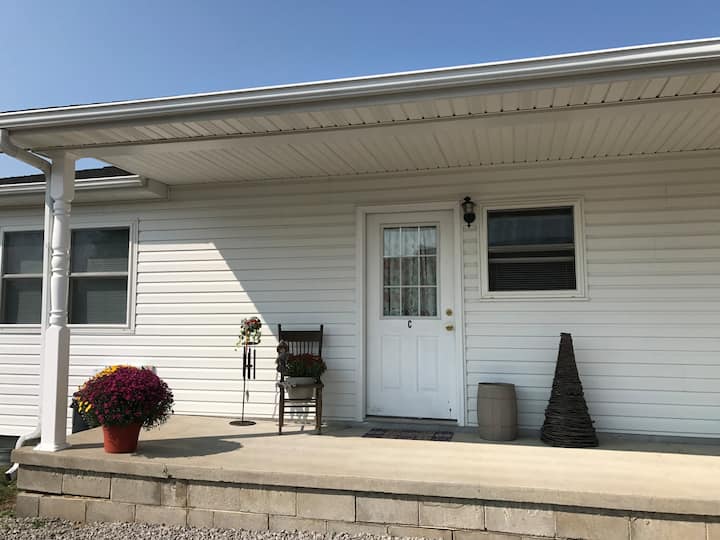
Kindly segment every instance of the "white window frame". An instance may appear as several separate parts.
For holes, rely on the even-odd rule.
[[[129,228],[128,255],[128,271],[127,276],[128,280],[126,310],[126,322],[122,324],[67,324],[75,334],[122,333],[133,333],[135,326],[135,302],[137,255],[137,235],[138,227],[136,221],[120,221],[116,222],[105,222],[101,224],[94,222],[82,222],[74,223],[71,227],[71,231],[82,230],[93,230]],[[99,273],[96,277],[112,277],[112,273]],[[94,274],[82,273],[87,277]],[[72,274],[70,273],[68,283]]]
[[[4,268],[3,269],[4,260],[4,242],[6,233],[21,232],[43,232],[41,227],[30,226],[26,225],[19,225],[15,226],[6,226],[0,227],[0,307],[2,303]],[[36,333],[40,327],[40,323],[22,323],[18,324],[6,323],[0,323],[0,333],[10,329],[18,333]],[[39,276],[42,281],[42,271]],[[42,252],[42,244],[41,249]]]
[[[127,305],[126,322],[122,324],[67,324],[74,334],[78,335],[85,334],[122,334],[135,333],[137,271],[138,235],[138,220],[128,220],[104,222],[78,220],[71,225],[71,231],[93,229],[110,229],[125,228],[129,229],[128,256],[128,270]],[[0,333],[40,333],[42,324],[0,324]],[[3,254],[2,247],[5,232],[42,231],[42,226],[14,226],[0,228],[0,265],[2,265],[2,258]],[[107,276],[111,274],[102,274]]]
[[[482,204],[479,209],[480,217],[478,240],[480,257],[480,278],[481,298],[485,300],[535,300],[554,299],[583,300],[587,299],[586,261],[584,223],[583,199],[577,198],[561,198],[498,202]],[[488,212],[493,211],[567,207],[573,207],[576,289],[569,290],[489,291],[488,232]]]

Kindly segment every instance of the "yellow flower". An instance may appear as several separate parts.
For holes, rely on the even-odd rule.
[[[101,371],[96,374],[93,378],[97,379],[116,372],[121,368],[131,368],[131,366],[119,364],[117,365],[113,365],[105,368]]]

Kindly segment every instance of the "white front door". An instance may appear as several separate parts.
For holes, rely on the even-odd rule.
[[[389,214],[369,214],[367,220],[366,272],[367,278],[367,415],[438,419],[458,419],[458,359],[456,354],[454,320],[455,305],[453,217],[452,211],[429,211]]]

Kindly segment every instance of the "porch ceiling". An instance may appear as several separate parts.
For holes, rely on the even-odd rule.
[[[32,123],[10,125],[19,113],[0,114],[0,127],[8,127],[16,144],[43,154],[66,149],[82,157],[94,157],[139,175],[171,184],[293,178],[315,178],[364,174],[641,155],[720,149],[720,43],[715,41],[686,46],[704,51],[677,63],[636,60],[641,67],[559,75],[547,70],[548,61],[590,66],[599,53],[443,70],[443,87],[433,82],[438,71],[246,91],[235,99],[254,99],[254,93],[295,96],[290,104],[287,99],[263,106],[212,107],[208,110],[133,117],[106,116],[106,121],[85,119],[59,125],[49,114],[54,110],[41,111],[49,118],[42,127]],[[308,99],[306,95],[350,84],[366,90],[349,98]],[[128,112],[135,102],[87,106],[76,114],[96,114],[94,107]],[[636,55],[670,54],[659,47],[634,50]],[[178,108],[202,96],[173,98]],[[205,95],[205,102],[221,98],[227,94]],[[397,80],[403,83],[402,92],[390,84]],[[465,77],[464,84],[448,83]],[[75,111],[72,106],[55,114]]]

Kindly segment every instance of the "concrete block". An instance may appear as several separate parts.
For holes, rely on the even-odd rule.
[[[143,505],[137,504],[135,511],[135,521],[145,523],[171,525],[185,526],[187,518],[187,510],[183,508]]]
[[[29,493],[19,493],[16,499],[15,512],[16,516],[21,518],[30,517],[37,517],[39,513],[39,505],[40,495]]]
[[[269,525],[267,514],[262,514],[242,512],[218,511],[212,513],[214,517],[213,524],[214,528],[227,529],[239,529],[259,531],[267,530]]]
[[[191,483],[187,487],[187,506],[194,508],[202,508],[216,510],[231,510],[236,511],[240,510],[240,504],[241,488],[236,485],[216,483],[215,484],[205,483]]]
[[[97,473],[75,471],[77,472],[66,472],[63,476],[62,492],[64,494],[106,499],[110,497],[110,484],[111,480],[109,476]]]
[[[187,504],[187,482],[183,481],[169,480],[160,483],[160,498],[162,506],[185,507]]]
[[[203,528],[213,528],[213,513],[211,510],[197,509],[189,509],[187,513],[187,525],[189,526]]]
[[[70,521],[84,522],[86,518],[86,500],[78,498],[55,496],[40,497],[38,515],[41,517],[58,518]]]
[[[514,534],[507,534],[494,532],[480,531],[465,531],[457,530],[453,532],[453,539],[456,540],[525,540],[525,538]]]
[[[187,488],[187,506],[195,508],[203,508],[215,510],[224,510],[294,516],[296,512],[296,494],[294,489],[287,489],[268,487],[261,487],[216,483],[190,483]]]
[[[492,531],[550,537],[555,536],[555,520],[554,511],[529,507],[517,507],[491,506],[487,505],[485,509],[485,524],[487,530]]]
[[[485,527],[485,514],[483,505],[467,501],[446,499],[444,500],[420,500],[419,505],[419,524],[423,526],[454,529],[464,529],[483,530]]]
[[[267,487],[255,487],[243,486],[240,490],[238,510],[245,512],[264,513],[277,515],[296,516],[296,493],[294,489],[282,489]]]
[[[19,468],[17,482],[17,488],[21,490],[53,494],[62,494],[62,487],[63,473],[60,471],[27,466],[24,465]]]
[[[678,539],[687,540],[706,540],[706,525],[702,522],[696,522],[652,519],[638,518],[630,518],[630,538],[633,540],[674,540]]]
[[[331,534],[344,534],[352,536],[370,535],[381,536],[387,535],[387,525],[383,524],[377,524],[356,522],[334,521],[327,521],[327,532]]]
[[[161,505],[160,484],[160,480],[125,477],[113,477],[111,483],[111,489],[110,496],[113,501],[126,502],[151,505]]]
[[[556,529],[558,537],[581,538],[585,540],[628,540],[630,536],[628,516],[615,516],[595,514],[556,511]]]
[[[323,491],[309,491],[301,490],[297,492],[297,515],[301,517],[351,522],[355,522],[355,496],[346,492]]]
[[[418,525],[419,519],[418,520],[419,505],[417,499],[388,496],[356,496],[356,520],[363,522],[369,522],[393,524],[399,524]]]
[[[395,537],[402,537],[425,538],[429,539],[452,540],[452,531],[444,529],[425,528],[419,527],[397,526],[390,525],[388,528],[388,535]]]
[[[326,522],[322,520],[284,516],[277,516],[271,515],[269,518],[269,529],[275,531],[303,531],[325,533],[326,531]]]
[[[130,523],[134,521],[135,517],[135,505],[129,503],[125,503],[106,500],[99,500],[95,501],[87,501],[86,522],[123,522]]]

